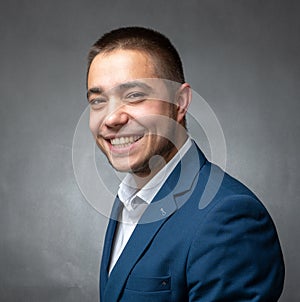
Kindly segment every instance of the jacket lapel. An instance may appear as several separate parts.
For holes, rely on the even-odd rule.
[[[204,156],[194,143],[171,174],[152,202],[145,211],[112,271],[107,281],[107,270],[113,237],[116,226],[116,222],[110,224],[107,231],[107,241],[104,247],[104,252],[103,261],[101,271],[104,276],[104,280],[102,290],[101,301],[106,302],[118,302],[123,288],[132,269],[159,230],[171,215],[188,200],[189,195],[186,195],[197,181],[199,175],[199,171],[206,160]],[[178,204],[177,198],[180,202]]]
[[[104,291],[104,299],[100,301],[109,302],[117,302],[128,277],[132,269],[141,256],[143,252],[148,246],[153,238],[165,221],[167,219],[163,219],[152,223],[140,224],[135,228],[134,232],[125,247],[120,257],[114,267],[107,282],[106,287]]]
[[[116,197],[112,210],[111,215],[106,232],[103,249],[100,270],[100,301],[103,301],[102,297],[108,278],[108,272],[110,260],[110,256],[113,243],[113,240],[117,225],[119,214],[122,208],[122,204],[118,197]]]

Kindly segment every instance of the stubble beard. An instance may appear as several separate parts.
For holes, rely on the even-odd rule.
[[[176,123],[176,113],[175,108],[171,104],[168,118],[172,119],[172,123],[165,136],[150,133],[146,135],[153,136],[160,136],[160,140],[157,145],[155,143],[156,139],[150,141],[150,148],[146,155],[143,158],[142,162],[138,162],[130,166],[129,158],[130,154],[126,157],[124,157],[124,161],[127,161],[130,168],[128,169],[120,169],[114,165],[113,156],[109,156],[109,151],[105,150],[97,141],[98,146],[101,150],[106,156],[112,168],[119,172],[125,172],[133,174],[141,178],[152,178],[176,153],[178,151],[176,145],[176,128],[172,124],[173,122]]]

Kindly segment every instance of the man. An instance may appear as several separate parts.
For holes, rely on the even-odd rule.
[[[282,291],[284,275],[283,257],[274,225],[266,210],[253,193],[240,183],[209,162],[192,139],[187,135],[185,115],[191,100],[191,88],[185,81],[180,57],[168,39],[156,31],[137,27],[119,28],[106,34],[94,44],[90,51],[87,76],[88,100],[90,104],[90,128],[98,145],[115,169],[127,173],[119,188],[106,233],[100,272],[100,302],[187,301],[277,301]],[[204,192],[212,185],[217,193],[205,196]]]

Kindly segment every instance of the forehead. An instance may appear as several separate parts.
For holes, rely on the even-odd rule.
[[[97,55],[91,63],[88,75],[88,88],[96,87],[107,90],[120,84],[126,82],[144,78],[158,78],[154,62],[150,55],[142,51],[134,50],[125,50],[119,49],[106,53],[101,53]]]

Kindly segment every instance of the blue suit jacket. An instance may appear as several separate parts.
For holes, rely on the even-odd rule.
[[[112,244],[121,203],[116,199],[106,234],[100,272],[100,302],[129,302],[205,301],[209,302],[226,301],[232,302],[251,301],[277,301],[282,291],[284,276],[284,265],[280,246],[274,225],[267,211],[253,193],[240,183],[206,160],[201,151],[193,144],[161,189],[142,217],[108,278],[108,269]]]

